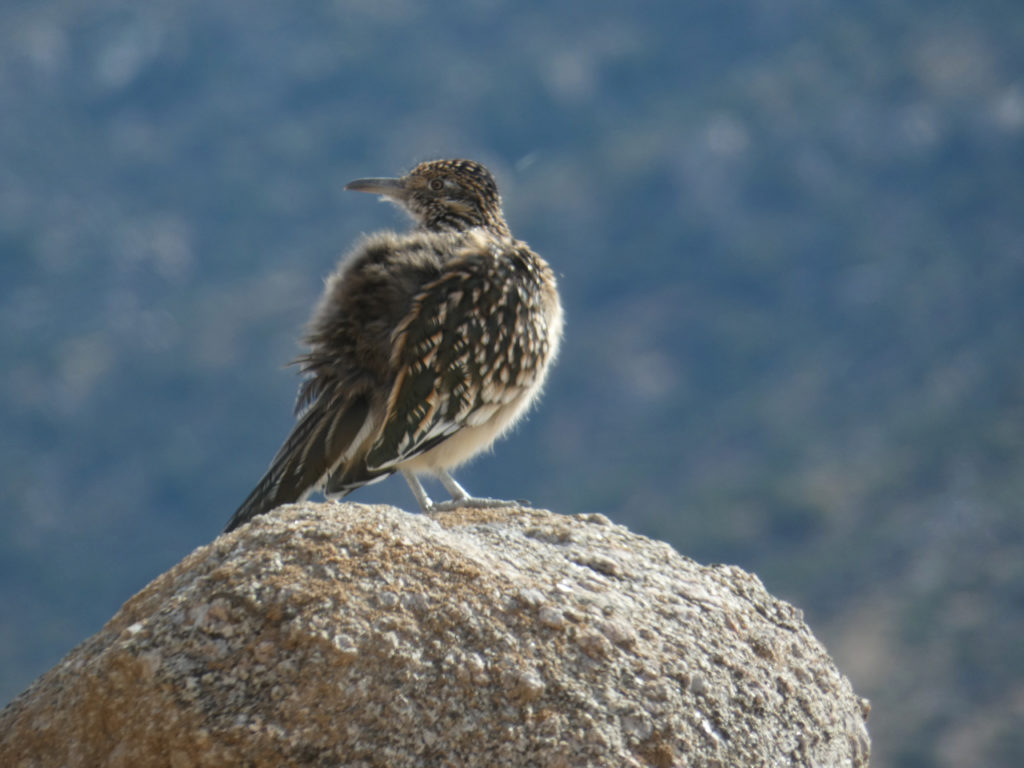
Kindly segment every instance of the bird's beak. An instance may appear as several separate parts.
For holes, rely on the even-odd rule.
[[[356,191],[382,195],[394,199],[402,200],[408,192],[403,179],[397,178],[367,178],[352,181],[345,185],[346,190]]]

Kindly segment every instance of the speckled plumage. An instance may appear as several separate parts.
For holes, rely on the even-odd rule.
[[[227,531],[279,505],[303,499],[315,490],[336,497],[401,471],[424,510],[435,507],[416,479],[419,474],[437,474],[459,504],[489,502],[470,498],[448,471],[485,449],[516,422],[539,393],[562,336],[562,312],[553,273],[546,262],[509,232],[494,179],[484,166],[466,159],[425,162],[400,179],[362,179],[347,188],[381,194],[404,207],[417,224],[410,233],[381,232],[364,238],[329,279],[306,338],[310,351],[298,360],[307,376],[299,392],[299,420],[264,477],[231,519]]]

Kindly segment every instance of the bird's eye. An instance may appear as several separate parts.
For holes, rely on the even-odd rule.
[[[442,190],[445,186],[443,180],[438,178],[434,178],[429,182],[429,186],[432,191],[438,192]]]

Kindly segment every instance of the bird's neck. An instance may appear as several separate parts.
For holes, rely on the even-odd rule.
[[[498,238],[511,238],[511,234],[507,224],[502,217],[498,216],[485,217],[481,216],[465,217],[452,214],[421,222],[420,228],[427,231],[453,233],[464,233],[474,229],[481,229]]]

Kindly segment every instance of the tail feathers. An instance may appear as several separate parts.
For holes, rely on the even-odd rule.
[[[356,397],[343,402],[324,393],[303,415],[271,463],[270,468],[229,521],[224,531],[230,531],[282,504],[301,501],[322,484],[326,476],[339,465],[352,447],[369,414],[369,404],[366,397]]]
[[[340,498],[361,487],[379,482],[391,476],[395,471],[394,469],[372,470],[368,468],[364,457],[360,461],[340,466],[330,474],[325,483],[324,493],[332,498]]]

